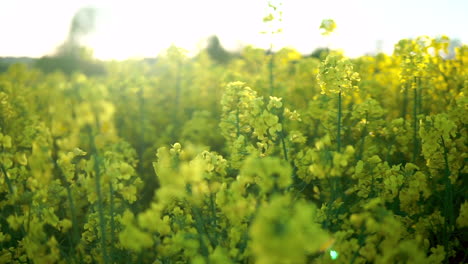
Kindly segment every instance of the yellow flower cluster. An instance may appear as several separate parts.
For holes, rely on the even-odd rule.
[[[428,65],[427,57],[425,53],[426,47],[424,38],[419,38],[414,40],[408,39],[401,40],[396,46],[395,50],[401,57],[401,71],[400,76],[402,84],[409,83],[411,88],[416,88],[417,83],[415,80],[424,76],[426,69]]]
[[[220,125],[224,137],[232,148],[230,151],[237,165],[250,154],[255,154],[261,156],[267,156],[279,151],[280,148],[276,142],[281,141],[283,145],[282,151],[285,158],[287,157],[286,142],[288,133],[284,131],[285,118],[290,121],[300,121],[300,115],[296,112],[284,107],[281,98],[270,96],[265,106],[263,97],[257,97],[257,92],[248,87],[243,82],[234,82],[228,84],[224,95],[221,102],[222,108],[222,115]],[[296,138],[302,136],[296,132]],[[239,168],[236,164],[234,167]]]
[[[353,70],[353,64],[349,60],[338,54],[331,54],[320,64],[319,71],[317,75],[317,81],[321,88],[323,94],[327,94],[327,95],[339,93],[343,95],[350,93],[353,91],[359,89],[356,83],[360,81],[359,74]]]

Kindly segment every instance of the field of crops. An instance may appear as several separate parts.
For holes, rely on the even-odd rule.
[[[393,56],[382,54],[349,59],[334,50],[323,58],[305,57],[294,50],[285,48],[273,53],[249,46],[228,61],[216,62],[205,51],[190,59],[181,48],[171,47],[154,62],[125,61],[106,63],[107,74],[92,77],[81,74],[44,73],[22,65],[12,65],[0,78],[0,263],[261,263],[466,263],[468,238],[467,166],[468,78],[468,45],[460,46],[453,57],[446,57],[449,39],[422,37],[397,43]]]

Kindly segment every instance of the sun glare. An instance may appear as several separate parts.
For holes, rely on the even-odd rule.
[[[208,0],[192,1],[175,0],[171,1],[95,1],[83,0],[68,2],[53,0],[45,0],[40,3],[31,1],[13,1],[0,4],[0,29],[4,37],[0,51],[0,56],[29,56],[38,57],[53,53],[56,47],[66,40],[71,20],[74,13],[86,6],[97,9],[95,30],[81,41],[94,50],[94,55],[101,59],[116,59],[153,57],[173,44],[188,50],[192,54],[196,54],[210,36],[217,35],[224,47],[230,50],[238,50],[250,44],[267,50],[272,43],[275,50],[284,47],[292,47],[304,54],[309,54],[318,48],[325,47],[343,50],[347,56],[354,57],[379,51],[389,53],[393,52],[393,45],[403,38],[413,38],[422,33],[434,37],[441,34],[446,34],[461,41],[468,38],[463,27],[468,21],[462,13],[463,8],[454,0],[442,7],[432,0],[427,0],[434,5],[425,5],[419,14],[417,27],[414,22],[413,10],[420,7],[419,0],[405,4],[405,10],[398,9],[393,3],[385,2],[378,4],[371,0],[351,1],[342,1],[336,0],[323,2],[301,1],[284,1],[280,7],[283,18],[281,25],[283,32],[273,39],[259,33],[266,29],[262,19],[269,12],[267,1],[240,0],[233,2]],[[321,20],[329,18],[335,20],[337,24],[335,32],[328,36],[321,36],[319,28]],[[436,14],[441,18],[436,21],[431,18]],[[389,17],[387,13],[396,14],[397,18]],[[20,2],[27,2],[27,9]]]

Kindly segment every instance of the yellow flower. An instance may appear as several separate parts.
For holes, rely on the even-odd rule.
[[[87,153],[79,148],[77,147],[76,146],[73,150],[73,154],[76,156],[85,156]]]
[[[319,28],[323,30],[322,35],[328,35],[333,32],[336,28],[336,24],[334,20],[332,19],[323,19]]]
[[[291,168],[287,162],[278,158],[274,157],[256,158],[258,157],[249,157],[245,162],[240,173],[240,177],[244,177],[258,184],[258,185],[263,193],[268,193],[272,191],[279,191],[289,186],[292,182],[292,172]]]
[[[135,217],[129,210],[126,210],[122,217],[122,223],[124,224],[124,228],[119,234],[119,241],[124,247],[136,252],[140,252],[144,249],[153,246],[153,241],[150,233],[142,231],[134,225],[134,221]]]
[[[270,99],[267,106],[267,109],[270,110],[274,108],[281,108],[282,106],[282,101],[281,103],[282,98],[281,98],[270,96]]]
[[[456,223],[459,228],[461,228],[468,227],[468,202],[466,201],[461,205],[460,210],[460,212],[458,218],[456,219]]]
[[[9,225],[12,229],[17,230],[23,225],[24,217],[25,216],[21,216],[11,215],[7,217],[7,221]]]
[[[294,121],[300,121],[298,122],[302,121],[300,117],[300,115],[296,110],[292,111],[288,108],[285,108],[284,111],[284,116],[288,119]]]
[[[59,228],[61,232],[66,233],[72,226],[72,221],[68,219],[61,219],[63,220],[59,221],[58,226],[59,224]]]
[[[0,133],[0,146],[3,146],[5,148],[11,148],[12,146],[12,140],[10,136],[6,135],[4,135]]]
[[[314,222],[316,207],[303,201],[292,203],[290,197],[286,196],[274,196],[270,202],[262,204],[255,219],[252,224],[250,230],[251,241],[250,246],[255,258],[255,262],[260,264],[265,263],[271,264],[278,263],[305,263],[307,256],[319,252],[321,248],[329,239],[328,234],[322,230],[319,224]]]
[[[123,198],[129,202],[130,204],[134,203],[137,199],[136,195],[137,193],[137,189],[135,185],[129,185],[131,186],[126,186],[121,189],[120,191],[121,193]]]
[[[0,243],[6,242],[10,240],[11,236],[9,234],[5,234],[2,232],[0,232]]]

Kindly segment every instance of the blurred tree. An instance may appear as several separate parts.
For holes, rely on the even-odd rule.
[[[4,72],[8,70],[9,65],[4,62],[3,63],[0,59],[0,73]]]
[[[229,62],[232,57],[232,54],[225,50],[223,46],[221,44],[219,39],[216,35],[209,37],[206,49],[206,50],[211,59],[215,62],[220,64],[224,64],[228,62]]]
[[[330,52],[330,49],[326,47],[325,48],[321,47],[314,50],[308,57],[311,57],[316,58],[320,60],[325,60],[325,59]]]
[[[88,34],[94,31],[96,14],[97,14],[96,9],[88,7],[79,9],[72,19],[68,36],[64,43],[57,48],[56,53],[51,56],[45,56],[41,58],[34,65],[46,73],[60,70],[66,74],[71,74],[74,72],[81,72],[87,75],[101,75],[105,73],[105,70],[103,65],[93,58],[93,54],[92,49],[80,44],[80,40]]]
[[[37,59],[26,57],[0,57],[0,73],[5,72],[8,70],[11,65],[16,64],[23,64],[28,66],[28,67],[32,65],[36,62]]]

